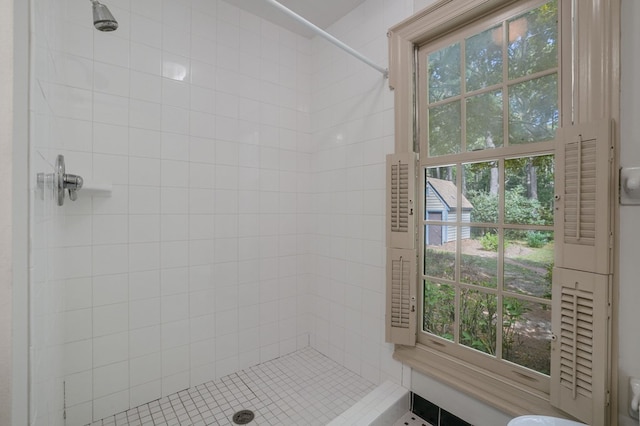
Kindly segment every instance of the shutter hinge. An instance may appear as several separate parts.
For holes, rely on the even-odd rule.
[[[613,249],[614,247],[614,237],[613,233],[610,232],[609,237],[609,249]]]
[[[610,406],[611,399],[611,395],[610,391],[607,390],[606,395],[606,399],[605,404],[606,406]]]

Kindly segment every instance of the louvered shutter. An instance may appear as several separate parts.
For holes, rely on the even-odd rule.
[[[387,247],[409,249],[415,249],[415,202],[415,178],[416,158],[415,153],[387,154],[387,198],[386,202],[387,210],[386,227]]]
[[[555,266],[564,268],[608,274],[611,266],[611,245],[610,241],[612,237],[611,208],[613,202],[611,186],[612,149],[611,126],[608,120],[562,128],[558,132],[556,150],[556,248]]]
[[[415,250],[387,248],[387,284],[386,341],[404,345],[415,345],[417,317],[416,310],[416,263]]]
[[[608,335],[610,327],[609,304],[610,285],[609,276],[554,267],[553,276],[553,295],[552,326],[554,339],[552,343],[551,360],[551,386],[550,399],[552,404],[580,420],[592,426],[605,425],[608,418],[608,405],[607,398],[609,386],[608,362],[609,352]]]
[[[387,244],[386,281],[386,341],[404,345],[415,345],[417,317],[416,308],[416,292],[417,284],[416,280],[415,219],[415,183],[416,153],[402,153],[387,155],[386,239]]]

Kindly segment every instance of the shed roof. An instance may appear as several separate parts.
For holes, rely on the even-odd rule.
[[[428,177],[427,182],[438,194],[445,204],[451,209],[455,209],[457,206],[457,186],[451,181]],[[473,209],[473,206],[465,196],[461,193],[462,201],[461,203],[462,209]]]

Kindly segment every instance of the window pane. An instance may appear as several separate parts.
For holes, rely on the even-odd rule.
[[[425,194],[426,198],[425,207],[425,219],[441,221],[456,220],[457,197],[456,176],[456,165],[436,167],[426,169],[426,175]]]
[[[515,298],[505,298],[503,302],[503,334],[502,355],[504,359],[547,375],[550,373],[551,320],[551,309],[549,305],[525,301]]]
[[[509,78],[512,79],[557,67],[557,44],[558,40],[557,7],[556,1],[552,1],[521,16],[508,21],[508,33],[509,41],[508,50]]]
[[[474,151],[499,147],[503,146],[503,112],[502,91],[496,91],[470,97],[466,99],[466,137],[467,151]]]
[[[449,228],[456,229],[456,226],[425,225],[425,244],[424,267],[424,274],[429,277],[453,280],[455,279],[456,241],[454,236],[453,240],[446,242],[442,242],[449,234]]]
[[[455,313],[455,289],[449,285],[425,281],[424,286],[424,307],[423,330],[449,340],[453,340]]]
[[[549,231],[519,230],[509,229],[505,231],[504,254],[504,286],[507,291],[551,300],[552,270],[554,263],[554,245],[553,232]]]
[[[469,92],[500,83],[502,80],[502,47],[503,39],[502,26],[498,26],[466,39],[465,49],[466,73],[466,91]]]
[[[463,215],[468,211],[471,222],[497,223],[498,219],[499,179],[499,167],[497,161],[489,161],[487,162],[469,163],[463,165]]]
[[[460,343],[464,345],[485,353],[495,355],[496,343],[497,301],[497,297],[494,295],[475,290],[463,289],[461,293],[460,310]]]
[[[462,254],[461,261],[460,281],[464,283],[493,288],[497,288],[498,244],[498,234],[494,229],[475,227],[471,228],[467,227],[462,227],[461,242],[461,250]]]
[[[550,75],[516,84],[509,87],[509,144],[518,144],[550,140],[555,137],[555,132],[558,126],[558,107],[557,74]]]
[[[429,156],[432,157],[458,153],[461,149],[461,120],[460,101],[455,101],[440,106],[429,108],[429,136],[428,140],[429,150]]]
[[[554,185],[554,155],[544,155],[543,156],[527,157],[505,160],[505,223],[518,224],[553,225]]]
[[[453,44],[428,55],[428,79],[429,103],[431,103],[451,97],[459,95],[461,82],[460,71],[460,43]]]

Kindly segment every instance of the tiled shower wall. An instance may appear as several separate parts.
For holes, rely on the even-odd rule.
[[[393,346],[384,342],[385,278],[385,155],[394,151],[394,129],[393,93],[380,73],[316,37],[312,46],[312,102],[311,127],[313,138],[313,284],[311,288],[313,313],[312,346],[376,384],[388,379],[400,384],[402,376],[402,365],[391,358]],[[413,1],[368,0],[327,30],[381,66],[387,67],[387,29],[413,13]]]
[[[307,292],[312,203],[310,113],[311,42],[219,0],[110,0],[107,4],[121,25],[115,33],[99,33],[92,27],[90,2],[72,0],[35,0],[32,96],[32,293],[33,297],[32,336],[32,416],[35,424],[62,425],[62,408],[66,405],[67,425],[82,424],[307,346],[310,338]],[[112,184],[112,197],[92,197],[81,191],[77,202],[66,200],[63,208],[55,206],[49,190],[43,195],[35,189],[35,172],[52,172],[56,154],[65,154],[67,172],[84,176],[86,186]]]

